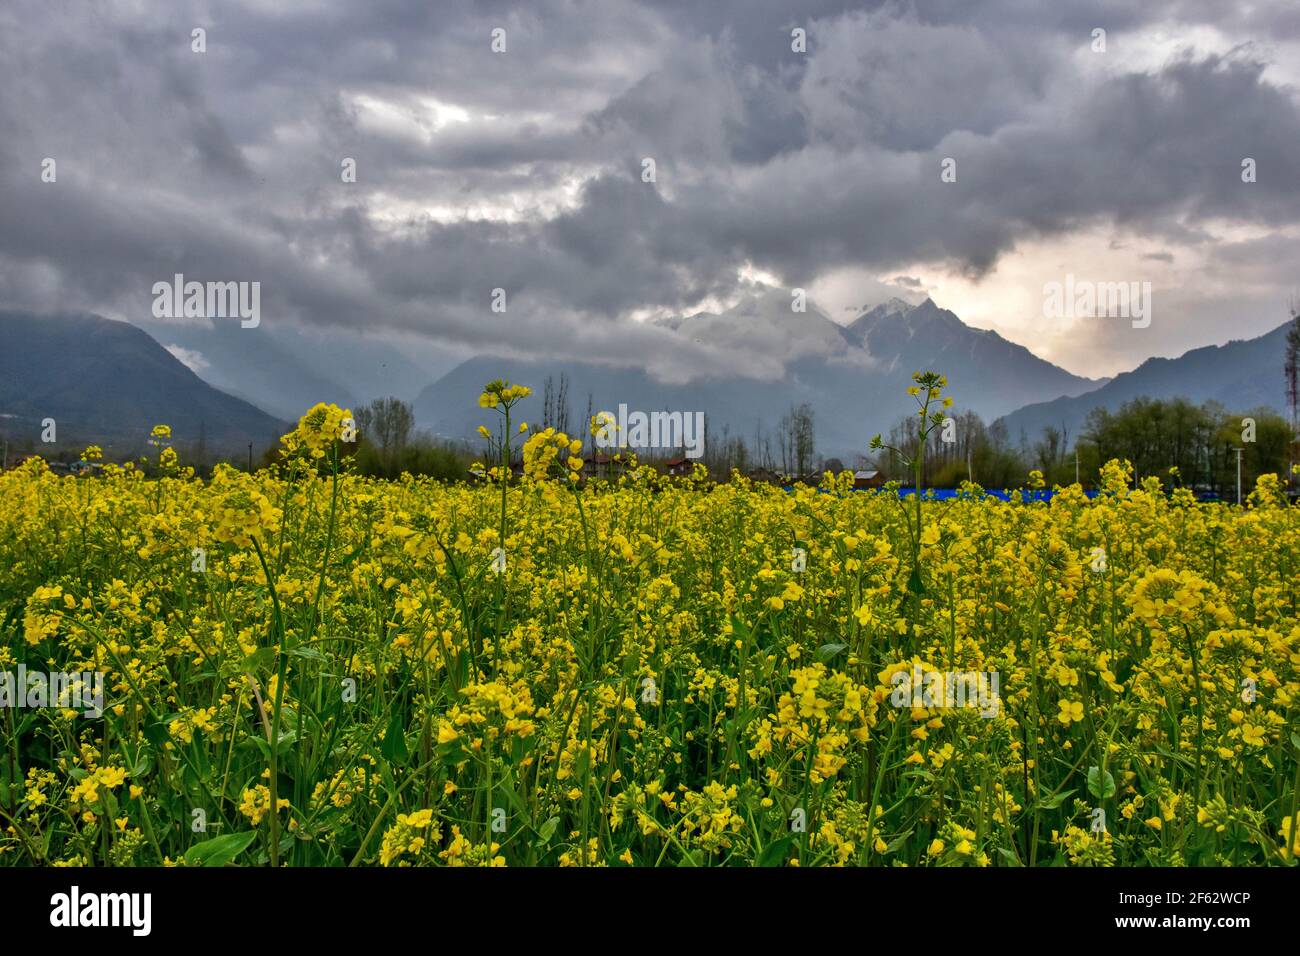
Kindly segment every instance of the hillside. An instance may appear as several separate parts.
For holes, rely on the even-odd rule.
[[[1286,408],[1283,366],[1288,322],[1261,337],[1194,349],[1176,358],[1152,358],[1087,394],[1028,405],[1002,418],[1013,441],[1023,435],[1032,442],[1048,425],[1066,428],[1071,439],[1079,434],[1090,411],[1101,406],[1114,412],[1124,403],[1140,396],[1158,399],[1184,398],[1198,404],[1213,400],[1236,412],[1267,406],[1281,412]]]
[[[788,293],[779,290],[749,298],[728,311],[663,320],[658,324],[695,343],[738,350],[748,348],[785,359],[785,375],[772,381],[740,377],[726,367],[682,385],[662,383],[638,368],[624,368],[577,362],[526,362],[479,357],[466,361],[423,391],[414,403],[418,424],[448,438],[474,440],[474,429],[486,419],[475,401],[483,383],[500,376],[532,386],[536,394],[519,409],[522,419],[540,420],[542,384],[547,376],[569,375],[570,429],[586,414],[588,394],[596,411],[626,403],[630,409],[705,411],[712,441],[727,431],[751,442],[760,427],[770,437],[791,405],[807,402],[814,409],[818,452],[847,459],[864,452],[872,434],[885,431],[911,410],[906,390],[916,369],[936,369],[948,376],[959,410],[970,408],[989,420],[1042,397],[1084,393],[1101,383],[1073,375],[991,332],[973,329],[929,300],[916,307],[897,302],[869,311],[847,326],[838,325],[812,306],[804,313],[792,313]]]
[[[193,445],[202,435],[210,454],[245,452],[250,441],[257,450],[276,440],[289,426],[252,405],[209,386],[140,328],[89,314],[40,314],[0,310],[0,430],[14,446],[34,439],[39,450],[42,419],[55,419],[57,440],[51,450],[76,452],[87,443],[99,443],[110,457],[142,452],[152,425],[163,423],[172,426],[174,445]]]

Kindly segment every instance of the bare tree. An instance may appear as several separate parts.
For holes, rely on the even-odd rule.
[[[548,375],[544,381],[543,392],[543,415],[542,428],[545,429],[552,427],[555,423],[555,410],[553,381],[552,377]]]
[[[367,440],[378,450],[384,467],[391,470],[397,458],[409,442],[414,425],[414,417],[411,405],[395,397],[382,399],[375,399],[370,405],[360,409],[355,415],[362,437]]]
[[[1289,306],[1292,321],[1286,337],[1285,360],[1286,394],[1290,420],[1291,436],[1288,445],[1288,483],[1291,479],[1291,469],[1294,465],[1294,451],[1297,440],[1300,435],[1300,302],[1293,298]]]
[[[783,472],[797,477],[806,474],[814,459],[815,453],[815,435],[813,410],[809,404],[805,403],[792,407],[781,419],[778,435],[782,467]]]
[[[782,474],[788,476],[792,473],[793,467],[794,426],[792,410],[785,414],[779,422],[777,436],[778,446],[780,457]]]
[[[761,421],[756,421],[753,451],[753,460],[756,467],[767,469],[772,469],[775,463],[773,457],[770,436],[764,431]]]
[[[798,473],[802,475],[807,473],[811,466],[815,455],[815,442],[814,419],[813,411],[810,405],[805,403],[798,406],[794,411],[795,432],[794,437],[795,444],[794,449]]]
[[[589,446],[594,450],[594,439],[591,433],[591,421],[594,415],[594,395],[589,391],[587,405],[587,410],[582,429],[584,445],[589,441],[593,443]]]
[[[1035,444],[1034,450],[1035,460],[1039,467],[1044,473],[1048,473],[1062,461],[1066,445],[1064,429],[1049,425],[1043,428],[1041,440]]]
[[[569,434],[569,404],[568,400],[569,380],[567,373],[561,373],[555,409],[555,426],[558,431]]]
[[[1287,398],[1293,429],[1300,427],[1298,411],[1300,411],[1300,302],[1293,300],[1290,309],[1292,322],[1287,335],[1285,368],[1287,391]]]

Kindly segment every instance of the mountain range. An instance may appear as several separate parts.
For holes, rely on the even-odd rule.
[[[470,438],[485,418],[476,401],[482,384],[499,376],[534,387],[534,395],[520,404],[518,416],[531,422],[541,419],[543,382],[567,373],[571,429],[577,430],[590,402],[593,411],[616,411],[619,403],[640,411],[673,410],[706,412],[711,442],[726,433],[753,441],[758,429],[770,436],[775,451],[775,427],[792,406],[806,403],[813,409],[818,452],[847,459],[865,452],[870,438],[916,410],[906,393],[914,370],[935,369],[947,375],[960,408],[974,410],[988,421],[1046,396],[1080,395],[1105,383],[1071,374],[992,332],[974,329],[928,299],[916,306],[896,299],[865,312],[848,325],[840,325],[810,304],[804,312],[792,312],[790,294],[776,290],[747,298],[728,311],[670,318],[659,323],[681,338],[722,351],[755,350],[784,358],[784,376],[768,380],[743,377],[722,366],[704,379],[682,384],[660,382],[643,370],[575,362],[517,361],[483,357],[471,358],[422,391],[415,400],[416,420],[440,435],[455,439]]]
[[[664,382],[643,368],[567,360],[527,360],[482,356],[464,358],[421,344],[340,330],[241,329],[237,323],[142,322],[140,327],[91,315],[0,311],[0,432],[8,437],[39,435],[41,419],[55,417],[61,441],[109,443],[131,450],[156,422],[171,424],[176,442],[204,440],[213,452],[272,444],[296,416],[319,400],[356,407],[372,398],[392,394],[413,401],[417,427],[444,438],[477,442],[476,428],[492,418],[476,402],[484,383],[500,377],[531,386],[535,392],[515,412],[517,420],[542,422],[544,382],[567,379],[568,429],[578,434],[588,411],[705,411],[711,442],[730,435],[753,444],[760,433],[777,452],[776,427],[793,406],[806,403],[813,410],[818,453],[852,462],[872,437],[916,411],[906,391],[916,370],[936,370],[947,376],[956,411],[975,410],[985,421],[1002,420],[1011,438],[1036,438],[1044,426],[1066,427],[1073,438],[1093,407],[1115,408],[1138,395],[1218,400],[1232,410],[1284,406],[1281,368],[1286,326],[1252,340],[1196,349],[1177,358],[1154,358],[1112,380],[1078,377],[991,331],[974,329],[928,299],[916,305],[894,298],[841,325],[811,304],[795,312],[788,291],[770,290],[750,295],[728,310],[662,318],[655,323],[682,346],[722,356],[715,368],[684,383]],[[742,353],[766,355],[775,373],[761,376],[746,362],[727,360]]]
[[[139,327],[89,314],[44,315],[27,312],[0,310],[0,434],[17,445],[32,442],[50,458],[57,451],[78,452],[88,444],[100,444],[109,458],[128,458],[143,451],[151,428],[158,423],[172,426],[174,444],[192,446],[202,440],[211,453],[230,455],[246,452],[249,443],[259,450],[280,437],[288,428],[285,422],[205,382]],[[54,419],[54,442],[47,445],[40,440],[47,419]]]
[[[1222,345],[1193,349],[1176,358],[1152,358],[1085,394],[1026,405],[1001,419],[1012,439],[1037,437],[1048,426],[1063,428],[1071,439],[1081,433],[1089,412],[1098,407],[1112,411],[1140,396],[1159,398],[1181,397],[1198,404],[1214,400],[1232,412],[1246,412],[1259,408],[1270,408],[1280,412],[1286,408],[1284,368],[1288,322],[1270,332],[1251,340],[1234,340]]]
[[[245,328],[236,320],[158,320],[150,318],[137,323],[169,351],[213,386],[250,402],[283,419],[295,420],[316,402],[332,402],[344,407],[355,407],[389,395],[409,397],[454,367],[465,355],[450,352],[413,337],[381,337],[341,328],[305,328],[299,323],[288,325],[267,319],[254,328]]]

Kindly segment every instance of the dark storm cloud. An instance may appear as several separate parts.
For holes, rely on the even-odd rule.
[[[171,276],[262,281],[265,312],[289,321],[408,330],[479,350],[576,352],[626,362],[652,351],[661,361],[702,368],[718,357],[692,353],[663,330],[629,321],[633,313],[686,310],[736,293],[746,263],[802,287],[843,266],[888,275],[926,261],[978,278],[1014,249],[1102,224],[1138,229],[1171,248],[1209,246],[1210,221],[1283,233],[1300,218],[1292,158],[1300,154],[1296,92],[1267,72],[1279,44],[1300,42],[1300,13],[1278,5],[1168,0],[1140,5],[1102,0],[1061,6],[1006,0],[897,3],[777,2],[570,2],[255,0],[227,3],[111,3],[89,8],[21,0],[0,13],[0,295],[9,306],[92,309],[130,319],[148,314],[151,283]],[[1129,55],[1145,29],[1220,31],[1236,48],[1190,51],[1140,67],[1097,69],[1087,46],[1093,27],[1106,27],[1114,56]],[[58,183],[39,181],[42,158],[58,160]],[[807,30],[808,54],[791,51],[791,28]],[[1258,183],[1241,183],[1243,157],[1257,160]],[[207,30],[207,53],[190,52],[192,28]],[[508,312],[489,311],[492,289],[507,290]],[[343,158],[356,159],[358,183],[340,182]],[[957,183],[939,181],[944,158],[957,160]],[[489,35],[504,27],[508,52],[493,54]],[[656,183],[642,182],[643,159],[656,161]],[[750,368],[769,374],[773,357],[752,356]]]

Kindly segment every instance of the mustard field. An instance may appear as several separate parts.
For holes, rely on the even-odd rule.
[[[347,410],[317,405],[286,439],[283,463],[251,475],[225,466],[201,481],[167,448],[150,468],[107,465],[101,478],[56,477],[37,459],[0,476],[0,740],[0,862],[10,865],[541,866],[1110,866],[1293,865],[1300,747],[1300,523],[1276,476],[1264,475],[1245,507],[1201,503],[1150,478],[1136,490],[1124,462],[1107,464],[1098,497],[1065,487],[1049,502],[995,501],[968,484],[959,500],[922,503],[885,491],[851,491],[851,474],[790,492],[741,479],[667,478],[637,466],[611,481],[578,481],[584,438],[522,428],[510,415],[520,389],[494,382],[481,399],[493,451],[477,484],[358,479],[347,471]],[[522,451],[524,475],[510,481],[505,466]]]

